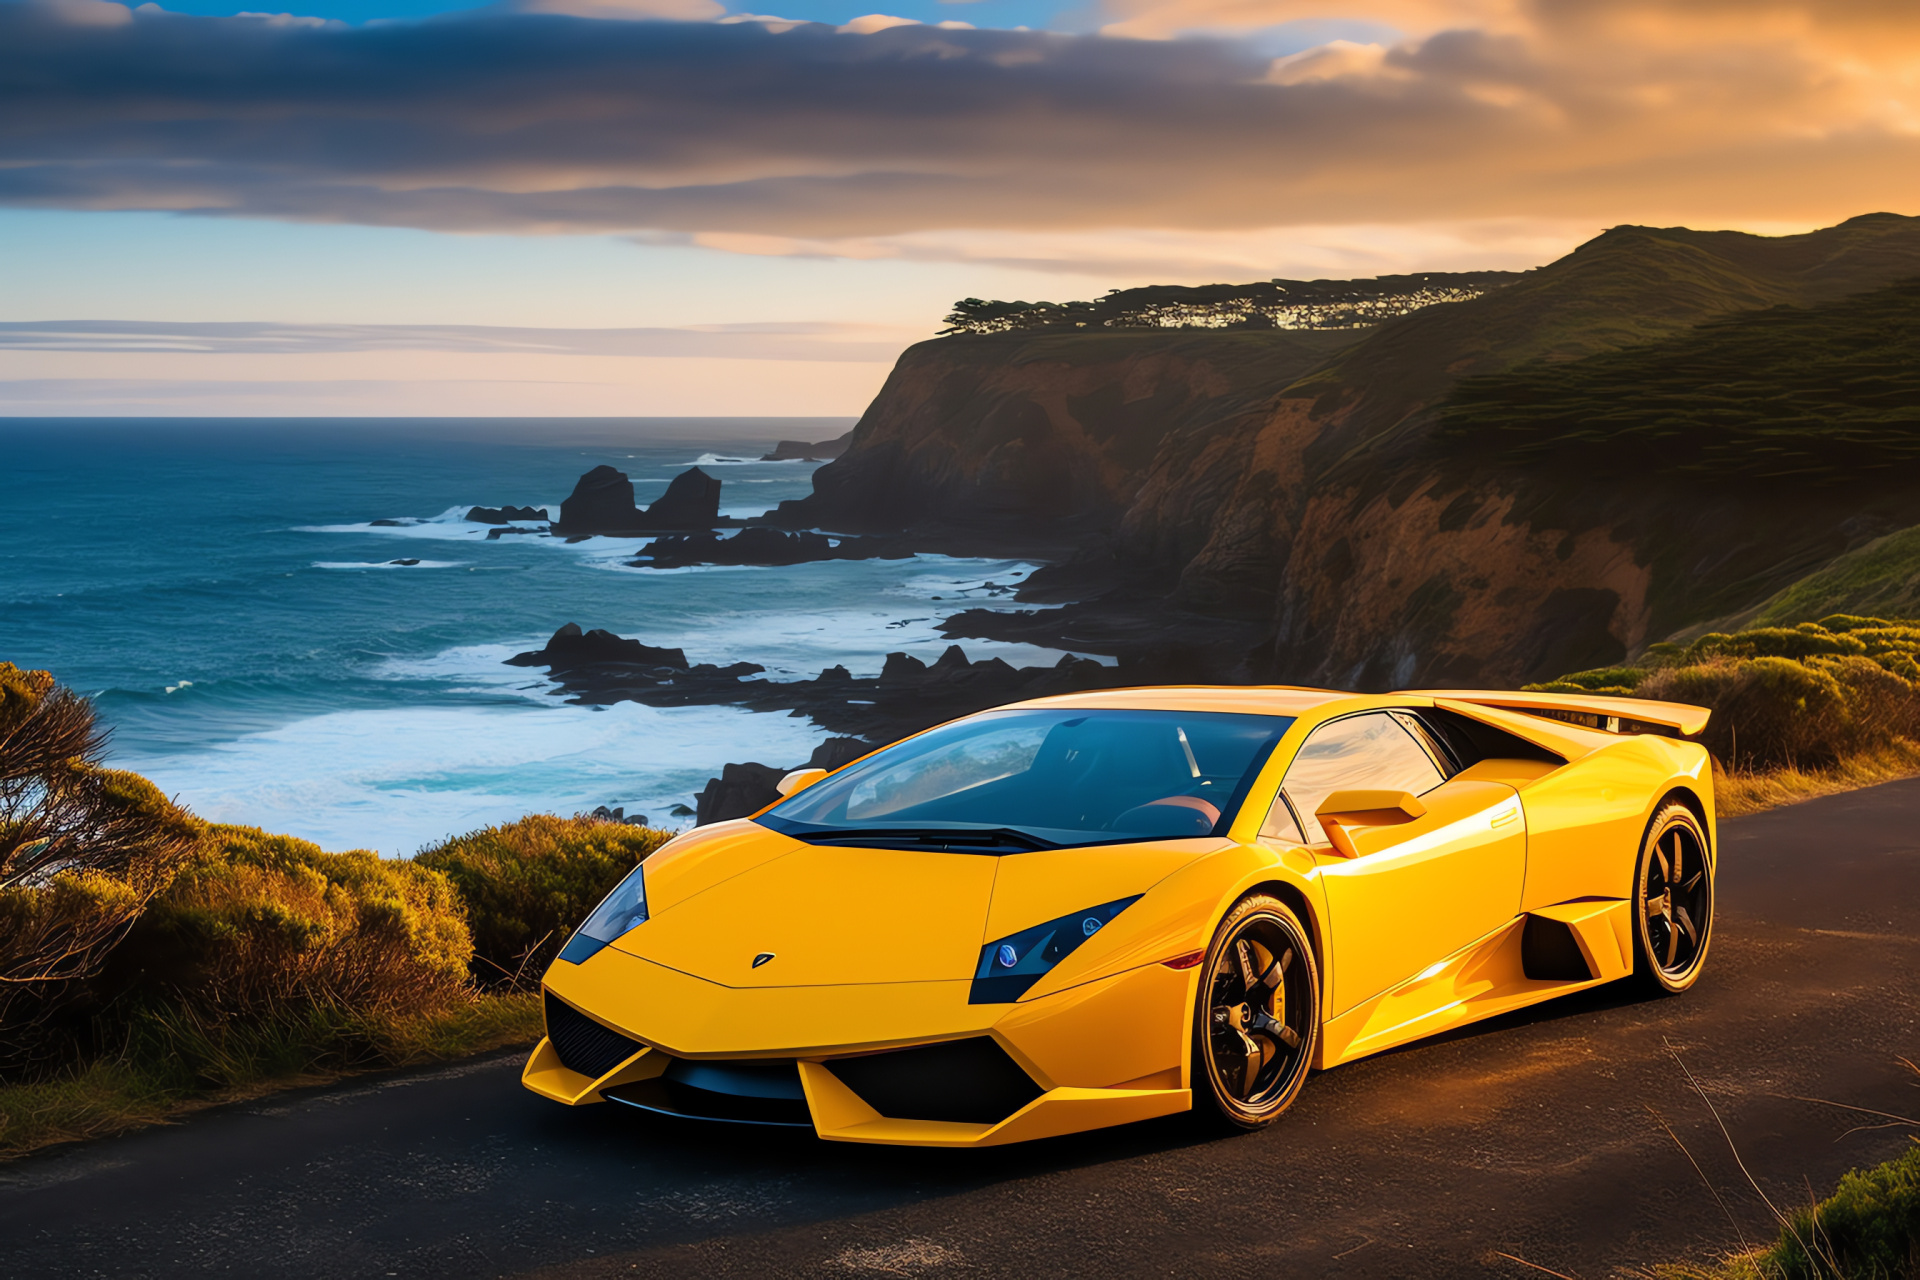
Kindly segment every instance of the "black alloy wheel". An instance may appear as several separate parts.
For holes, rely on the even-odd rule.
[[[1634,895],[1636,976],[1660,991],[1677,994],[1691,986],[1700,973],[1710,940],[1713,905],[1713,878],[1707,838],[1698,817],[1685,805],[1675,802],[1663,806],[1650,823],[1638,863]]]
[[[1256,893],[1239,901],[1218,926],[1201,971],[1195,1019],[1193,1080],[1196,1108],[1240,1129],[1260,1129],[1272,1123],[1291,1103],[1306,1079],[1320,1031],[1320,991],[1316,961],[1305,929],[1290,907],[1274,898]]]

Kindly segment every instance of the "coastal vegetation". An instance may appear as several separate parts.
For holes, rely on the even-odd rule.
[[[1365,280],[1273,280],[1240,285],[1154,286],[1112,290],[1098,300],[1061,303],[964,299],[954,303],[944,334],[1025,333],[1155,329],[1348,329],[1368,327],[1436,303],[1466,301],[1519,278],[1513,271],[1389,275]]]
[[[104,741],[88,701],[58,687],[49,675],[0,664],[0,1046],[0,1157],[66,1139],[114,1132],[195,1106],[354,1072],[452,1058],[538,1038],[541,1025],[536,979],[575,922],[670,833],[611,822],[540,815],[450,839],[410,859],[386,859],[366,851],[329,852],[308,841],[248,827],[203,823],[138,776],[99,768]]]
[[[1798,485],[1836,484],[1905,464],[1920,455],[1920,334],[1920,279],[1814,307],[1781,306],[1714,319],[1670,338],[1565,362],[1535,360],[1507,372],[1466,379],[1447,398],[1435,440],[1448,447],[1478,445],[1514,463],[1577,468],[1581,474],[1638,475],[1652,468],[1710,483],[1788,478]]]
[[[1835,613],[1815,621],[1703,634],[1689,644],[1655,643],[1634,664],[1593,669],[1526,686],[1528,690],[1640,697],[1709,707],[1715,713],[1702,737],[1721,772],[1716,787],[1723,817],[1920,772],[1920,623]]]
[[[1872,1168],[1848,1172],[1828,1198],[1784,1212],[1769,1204],[1779,1223],[1777,1236],[1770,1244],[1734,1255],[1711,1267],[1667,1266],[1653,1270],[1659,1280],[1888,1280],[1920,1274],[1920,1146],[1913,1146],[1901,1155]],[[1918,1121],[1889,1116],[1890,1127]],[[1908,1135],[1919,1143],[1920,1135]]]
[[[463,905],[472,943],[469,975],[484,990],[524,990],[555,959],[574,926],[640,861],[671,838],[672,832],[623,824],[541,814],[453,838],[419,852],[411,865],[443,875]]]

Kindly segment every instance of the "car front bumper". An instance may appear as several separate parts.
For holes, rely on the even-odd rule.
[[[969,1005],[967,980],[826,986],[733,988],[698,978],[609,947],[581,965],[556,964],[546,977],[547,995],[566,1019],[591,1018],[584,1030],[600,1039],[600,1052],[585,1055],[558,1029],[540,1042],[522,1074],[526,1088],[569,1106],[609,1100],[704,1118],[770,1123],[759,1104],[691,1109],[668,1100],[674,1078],[690,1076],[685,1064],[734,1064],[772,1079],[790,1063],[799,1083],[791,1114],[830,1140],[933,1146],[987,1146],[1104,1127],[1186,1110],[1192,1105],[1187,1074],[1194,973],[1151,964],[1018,1004]],[[981,1076],[1017,1071],[1022,1077],[991,1082],[953,1073],[954,1062],[979,1062]]]

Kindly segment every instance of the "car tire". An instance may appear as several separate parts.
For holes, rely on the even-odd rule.
[[[1293,910],[1277,898],[1254,893],[1238,901],[1219,923],[1199,971],[1193,1022],[1191,1080],[1195,1111],[1210,1126],[1253,1131],[1271,1125],[1293,1102],[1309,1073],[1320,1034],[1320,984],[1317,962],[1307,931]]]
[[[1676,994],[1692,986],[1701,972],[1711,939],[1714,898],[1712,855],[1702,822],[1688,806],[1676,800],[1662,805],[1649,824],[1636,864],[1632,902],[1636,981],[1654,994]]]

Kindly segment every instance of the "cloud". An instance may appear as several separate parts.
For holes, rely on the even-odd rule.
[[[574,329],[461,325],[283,324],[251,322],[38,321],[0,323],[0,352],[73,352],[133,355],[326,355],[379,352],[418,352],[868,363],[891,361],[904,343],[925,335],[899,332],[879,326],[823,323],[761,323],[669,328]]]
[[[1115,29],[1134,36],[1235,29],[1332,16],[1389,23],[1404,39],[1325,45],[1275,62],[1254,39],[1140,39],[897,25],[848,31],[782,20],[629,22],[490,10],[371,27],[310,29],[65,0],[56,6],[0,1],[0,202],[37,207],[131,209],[417,227],[453,232],[642,233],[763,252],[769,244],[1131,227],[1221,232],[1264,227],[1534,221],[1815,222],[1878,208],[1920,209],[1920,14],[1887,0],[1388,0],[1338,7],[1306,0],[1105,0]]]
[[[1491,219],[1466,223],[1362,224],[1211,231],[1160,229],[1006,231],[980,230],[911,232],[892,236],[813,238],[731,233],[643,233],[632,237],[642,243],[682,245],[753,256],[961,264],[1095,278],[1110,286],[1126,283],[1210,283],[1275,278],[1354,278],[1427,270],[1527,269],[1564,255],[1601,229],[1591,222]],[[1768,227],[1774,234],[1805,230],[1806,226]],[[1066,289],[1094,287],[1068,283]]]
[[[835,29],[841,34],[869,34],[897,27],[919,25],[916,20],[884,14],[874,13],[855,18]]]
[[[698,21],[721,18],[727,10],[716,0],[511,0],[502,7],[514,12],[534,14],[553,14],[607,20],[669,20]]]

